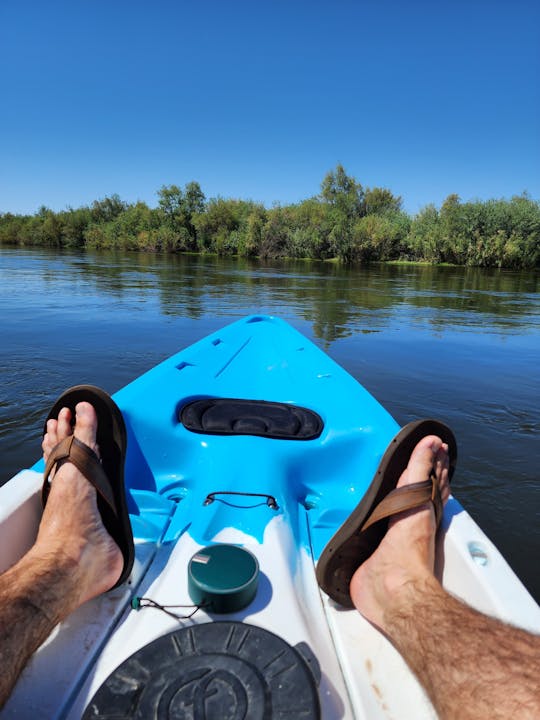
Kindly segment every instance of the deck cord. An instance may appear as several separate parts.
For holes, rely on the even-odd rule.
[[[274,496],[264,493],[243,492],[233,491],[216,491],[208,494],[203,503],[206,506],[219,499],[214,496],[219,495],[232,495],[236,496],[259,497],[266,498],[266,505],[275,511],[280,509]]]
[[[180,622],[182,620],[190,619],[198,610],[208,606],[208,603],[205,603],[197,605],[185,605],[181,604],[177,605],[162,605],[151,599],[146,597],[134,596],[131,601],[131,608],[138,611],[146,607],[151,607],[162,611]],[[182,615],[172,612],[168,608],[193,608],[192,612],[186,615]]]

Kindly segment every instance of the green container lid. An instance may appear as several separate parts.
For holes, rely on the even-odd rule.
[[[237,546],[225,544],[217,544],[200,549],[191,559],[188,566],[188,592],[195,605],[204,605],[208,611],[216,613],[233,613],[247,606],[256,595],[258,583],[259,567],[256,557],[246,549]]]

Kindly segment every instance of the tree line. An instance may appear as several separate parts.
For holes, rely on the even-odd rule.
[[[464,202],[455,194],[449,196],[440,207],[428,205],[413,217],[403,210],[401,198],[385,188],[363,186],[340,165],[325,175],[318,195],[295,204],[267,208],[263,205],[249,200],[217,198],[207,200],[198,182],[189,182],[182,188],[175,185],[163,186],[158,192],[158,206],[153,208],[142,202],[126,203],[116,195],[95,201],[89,206],[55,212],[43,206],[33,215],[0,214],[0,244],[78,248],[117,249],[148,251],[213,253],[246,257],[336,259],[351,263],[366,263],[372,261],[419,261],[484,267],[535,268],[540,265],[540,203],[523,194],[510,199]]]

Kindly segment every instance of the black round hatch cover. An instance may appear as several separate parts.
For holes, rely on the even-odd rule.
[[[161,637],[137,651],[114,671],[99,689],[85,711],[83,719],[118,720],[129,719],[142,720],[285,720],[316,720],[321,717],[317,686],[321,675],[317,661],[305,643],[293,647],[278,636],[261,628],[241,622],[213,622],[196,625],[178,630]]]

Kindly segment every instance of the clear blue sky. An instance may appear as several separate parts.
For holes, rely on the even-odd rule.
[[[403,197],[405,209],[413,213],[431,201],[439,205],[449,193],[457,192],[463,199],[505,197],[527,190],[540,199],[540,3],[536,0],[249,0],[144,0],[1,0],[0,17],[0,212],[35,212],[42,203],[56,210],[82,205],[115,192],[127,201],[143,200],[155,207],[157,190],[163,185],[198,180],[207,196],[251,198],[266,204],[296,202],[317,193],[324,174],[339,162],[363,184],[385,186]]]

